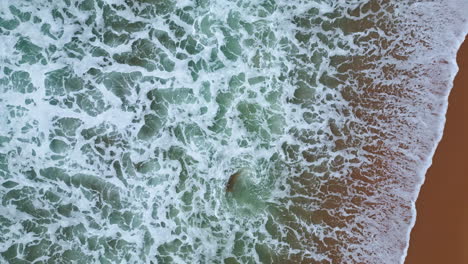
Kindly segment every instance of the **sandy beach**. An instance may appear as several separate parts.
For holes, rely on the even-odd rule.
[[[466,213],[467,191],[467,159],[466,150],[467,146],[466,133],[466,117],[468,113],[466,104],[468,83],[468,42],[466,39],[458,53],[457,58],[459,69],[449,99],[449,104],[446,124],[443,136],[434,156],[432,165],[428,171],[417,202],[417,218],[415,226],[412,232],[406,263],[411,264],[450,263],[450,264],[467,263],[468,233]]]

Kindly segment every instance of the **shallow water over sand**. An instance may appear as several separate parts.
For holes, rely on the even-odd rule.
[[[76,1],[3,1],[0,7],[0,41],[5,46],[0,52],[0,233],[0,260],[12,263],[246,263],[400,263],[404,257],[414,216],[414,201],[436,144],[440,138],[446,106],[446,100],[456,68],[454,61],[456,50],[467,30],[467,23],[460,12],[468,4],[455,0],[443,5],[437,2],[419,1],[403,4],[392,1],[151,1]]]

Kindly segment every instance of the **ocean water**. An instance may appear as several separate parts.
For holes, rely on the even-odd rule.
[[[2,0],[0,4],[0,263],[403,263],[415,215],[415,201],[435,148],[442,134],[448,95],[457,70],[455,55],[468,30],[468,1],[324,0],[199,0],[195,1],[149,0],[47,0]]]

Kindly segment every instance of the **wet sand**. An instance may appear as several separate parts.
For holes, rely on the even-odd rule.
[[[458,53],[457,60],[460,69],[456,77],[454,85],[449,98],[449,104],[446,124],[443,137],[436,151],[432,164],[427,173],[425,181],[416,204],[417,208],[417,217],[416,224],[411,234],[410,246],[406,260],[407,264],[420,264],[443,263],[454,264],[468,263],[468,220],[467,216],[468,192],[467,176],[468,176],[467,133],[466,123],[468,114],[467,100],[468,88],[468,40],[466,39]]]

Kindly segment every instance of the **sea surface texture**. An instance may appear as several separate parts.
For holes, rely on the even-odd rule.
[[[0,5],[0,263],[399,263],[403,263],[415,214],[414,203],[436,145],[441,137],[448,96],[456,71],[455,54],[467,31],[468,1],[326,0],[173,0],[1,0]]]

